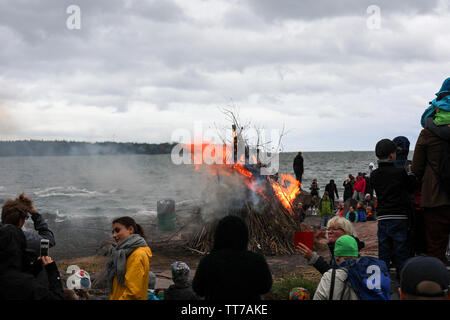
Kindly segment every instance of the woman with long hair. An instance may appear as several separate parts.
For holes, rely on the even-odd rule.
[[[112,231],[113,237],[118,245],[112,249],[110,258],[106,265],[106,278],[108,286],[111,291],[110,300],[147,300],[147,295],[150,266],[150,260],[152,256],[152,252],[147,244],[142,227],[131,217],[122,217],[115,219],[112,223]]]

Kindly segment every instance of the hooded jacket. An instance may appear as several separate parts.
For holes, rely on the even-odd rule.
[[[360,176],[359,175],[356,179],[356,181],[353,190],[354,191],[360,192],[364,194],[365,192],[366,186],[366,182],[364,178]]]
[[[44,267],[48,276],[48,285],[46,286],[40,282],[31,274],[24,271],[26,260],[25,256],[26,244],[26,239],[22,230],[14,225],[7,224],[0,227],[0,300],[63,300],[63,289],[58,269],[55,262],[50,263]]]
[[[112,292],[110,296],[110,300],[147,300],[148,287],[150,267],[150,260],[152,256],[152,252],[148,246],[136,248],[127,258],[126,265],[125,282],[124,286],[119,286],[115,277],[112,286]]]
[[[331,197],[327,197],[323,196],[319,202],[318,207],[318,212],[320,217],[334,216],[333,206],[332,208],[332,202],[330,198]]]
[[[240,217],[230,215],[220,220],[216,228],[214,239],[213,248],[210,253],[203,257],[200,261],[195,274],[192,284],[193,289],[199,297],[203,297],[207,300],[260,300],[262,294],[266,293],[271,289],[272,283],[272,275],[264,256],[247,250],[249,238],[248,228],[244,221]]]
[[[406,169],[410,162],[409,160],[408,162],[408,156],[410,144],[409,139],[403,136],[399,136],[391,140],[397,145],[396,158],[396,159],[394,163],[395,167],[401,168],[405,168]]]
[[[450,95],[444,96],[450,92],[450,77],[443,82],[440,90],[435,94],[437,96],[434,100],[430,102],[430,106],[426,109],[422,115],[421,120],[421,124],[424,129],[426,126],[426,122],[427,118],[431,117],[435,114],[436,108],[446,111],[450,111]]]

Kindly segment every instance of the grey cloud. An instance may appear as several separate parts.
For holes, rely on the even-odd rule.
[[[255,12],[269,21],[291,19],[306,19],[304,20],[319,19],[340,16],[367,16],[366,10],[371,5],[376,5],[381,8],[382,14],[409,13],[423,14],[432,11],[436,5],[437,0],[431,1],[425,1],[417,0],[411,1],[401,0],[397,1],[383,0],[362,0],[358,1],[348,0],[333,1],[327,0],[282,0],[278,1],[266,0],[248,0],[248,4]]]

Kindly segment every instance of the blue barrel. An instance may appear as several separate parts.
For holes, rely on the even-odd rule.
[[[157,202],[157,213],[158,229],[163,231],[167,231],[174,230],[176,227],[175,201],[170,199],[166,200],[161,200]]]

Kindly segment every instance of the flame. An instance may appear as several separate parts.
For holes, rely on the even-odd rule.
[[[296,178],[289,174],[281,174],[281,183],[273,182],[272,187],[276,195],[280,200],[284,207],[292,213],[292,203],[295,198],[300,194],[300,188],[301,184]],[[288,186],[285,182],[289,182]]]
[[[213,164],[207,165],[210,174],[214,176],[221,175],[231,176],[234,174],[239,174],[246,186],[251,190],[257,193],[268,201],[270,201],[265,194],[265,185],[271,185],[275,195],[286,209],[293,215],[292,202],[300,193],[300,183],[296,178],[289,174],[281,174],[281,183],[269,179],[269,184],[262,183],[242,164],[243,158],[241,163],[232,164],[230,160],[232,157],[232,148],[230,148],[225,145],[215,145],[211,143],[205,142],[201,146],[197,146],[198,152],[201,152],[201,163],[209,162]],[[186,149],[191,151],[192,159],[194,159],[194,143],[182,146]],[[222,147],[222,164],[214,164],[220,156],[220,154],[216,154],[216,150],[220,150]],[[201,164],[194,164],[195,170],[199,170]],[[207,147],[211,148],[207,150],[212,152],[205,152]],[[256,157],[254,157],[254,161],[256,162]]]

